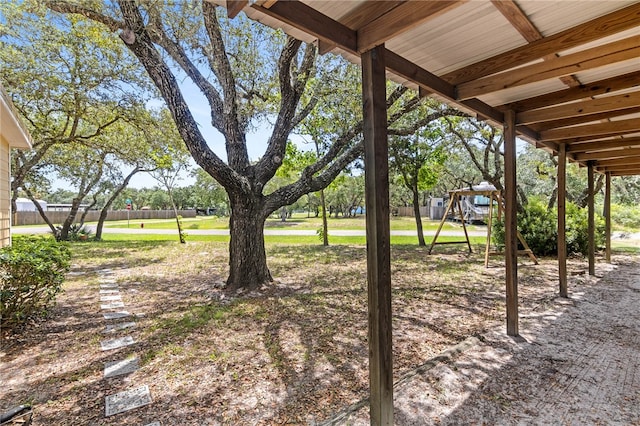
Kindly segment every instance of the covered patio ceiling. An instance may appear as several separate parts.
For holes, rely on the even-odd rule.
[[[393,425],[393,380],[391,286],[387,143],[386,77],[416,89],[423,95],[440,99],[482,119],[503,127],[504,133],[505,274],[507,335],[518,336],[518,314],[516,200],[516,136],[558,155],[558,245],[559,295],[568,298],[567,285],[565,222],[566,160],[588,166],[589,274],[595,274],[594,172],[606,175],[605,200],[607,245],[606,258],[610,257],[610,193],[612,176],[640,175],[640,0],[630,1],[459,0],[405,1],[215,0],[226,7],[231,18],[243,11],[251,18],[272,27],[278,28],[303,41],[317,44],[321,53],[332,51],[361,64],[364,124],[367,243],[367,258],[370,395],[371,424]]]
[[[505,110],[515,111],[518,137],[557,154],[560,144],[565,144],[567,159],[585,165],[590,161],[596,173],[610,172],[612,176],[640,174],[640,1],[634,1],[447,0],[429,1],[352,1],[242,0],[225,2],[231,17],[243,10],[250,18],[284,31],[306,42],[316,42],[321,52],[332,51],[358,63],[360,54],[376,46],[384,45],[388,78],[420,90],[490,122],[502,126]]]

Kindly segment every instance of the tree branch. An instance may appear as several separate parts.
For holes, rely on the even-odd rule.
[[[250,188],[248,180],[239,174],[221,160],[208,146],[182,95],[175,77],[154,46],[151,38],[145,29],[143,19],[135,4],[125,0],[121,0],[119,3],[127,28],[121,35],[128,47],[141,62],[163,97],[172,115],[181,136],[195,161],[227,190],[249,192]]]

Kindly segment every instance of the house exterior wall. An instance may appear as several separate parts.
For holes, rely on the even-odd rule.
[[[4,138],[0,138],[0,248],[11,244],[11,217],[10,170],[10,152],[9,143]]]
[[[32,139],[27,129],[21,121],[8,95],[0,83],[0,248],[11,244],[11,177],[10,156],[11,148],[24,149],[31,149],[32,145]]]

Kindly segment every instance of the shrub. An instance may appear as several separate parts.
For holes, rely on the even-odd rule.
[[[618,225],[627,229],[631,229],[635,230],[640,228],[640,208],[636,206],[623,205],[615,204],[611,204],[611,217],[613,222]]]
[[[69,227],[67,241],[71,241],[75,242],[80,241],[87,241],[91,236],[92,230],[87,227],[86,226],[74,223]],[[57,240],[60,240],[60,236],[62,229],[62,225],[56,227],[54,234]]]
[[[535,255],[545,256],[557,254],[557,209],[549,210],[544,202],[538,199],[532,198],[527,205],[523,206],[523,211],[518,213],[518,229]],[[587,254],[588,250],[588,213],[586,208],[581,208],[567,201],[566,208],[566,238],[568,254],[576,253]],[[492,232],[494,243],[500,247],[504,247],[504,222],[496,221]],[[596,214],[596,247],[602,246],[604,242],[604,221],[602,217]]]
[[[0,320],[4,328],[14,328],[31,318],[46,314],[48,307],[55,302],[55,296],[61,292],[65,274],[70,268],[70,251],[65,243],[56,242],[53,238],[29,237],[14,238],[12,246],[0,249]]]

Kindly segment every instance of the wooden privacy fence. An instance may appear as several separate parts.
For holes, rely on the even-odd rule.
[[[130,220],[161,219],[171,219],[175,218],[175,214],[173,210],[132,210],[128,212],[124,210],[109,211],[107,217],[107,221],[126,220],[129,218]],[[14,212],[12,225],[16,226],[21,225],[32,225],[45,224],[45,223],[38,211],[20,211]],[[47,217],[55,224],[62,224],[68,215],[68,211],[47,211]],[[100,213],[99,211],[90,211],[85,218],[85,222],[94,222],[98,220]],[[196,210],[179,210],[178,214],[185,218],[191,218],[196,216]],[[78,220],[82,217],[82,212],[79,212],[75,219]]]
[[[398,216],[409,217],[414,217],[415,215],[414,208],[411,206],[407,207],[403,206],[397,208],[398,212]],[[429,208],[426,206],[421,206],[420,209],[420,214],[422,218],[427,218],[429,215]]]

